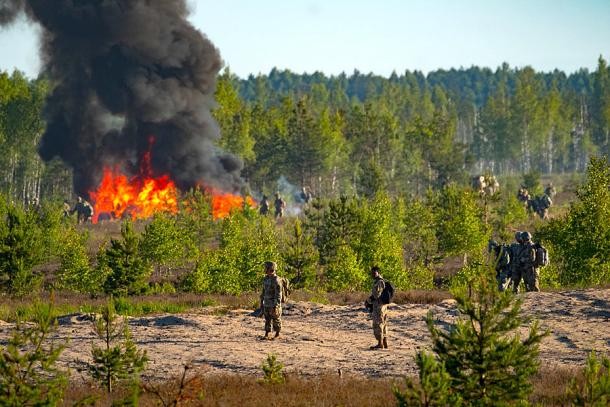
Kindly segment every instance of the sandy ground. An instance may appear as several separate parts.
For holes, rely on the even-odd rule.
[[[331,306],[309,303],[289,303],[284,309],[282,338],[275,341],[260,340],[263,329],[263,320],[252,316],[251,310],[225,310],[214,308],[203,309],[191,313],[130,318],[129,325],[137,345],[147,351],[150,361],[144,376],[156,379],[164,379],[179,375],[185,362],[210,373],[261,374],[260,365],[269,353],[274,353],[285,366],[285,372],[307,375],[317,375],[323,373],[338,373],[376,377],[410,375],[415,374],[414,353],[420,349],[427,348],[430,342],[424,319],[428,311],[432,311],[440,324],[452,321],[456,316],[454,301],[448,300],[434,306],[411,304],[390,306],[390,319],[389,350],[379,351],[368,350],[375,343],[369,316],[359,304],[348,306]],[[556,365],[581,366],[590,350],[610,353],[610,289],[526,294],[523,309],[526,314],[539,320],[543,328],[548,328],[551,333],[544,341],[541,347],[542,364],[547,368]],[[75,379],[80,375],[75,371],[79,361],[88,360],[93,339],[92,322],[84,315],[68,315],[61,318],[56,340],[68,342],[60,362],[71,367]],[[0,321],[0,342],[5,344],[12,325]]]

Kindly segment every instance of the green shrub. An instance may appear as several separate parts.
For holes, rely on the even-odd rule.
[[[92,345],[92,362],[88,363],[88,368],[92,378],[99,382],[108,392],[112,392],[114,384],[119,381],[127,380],[132,382],[136,381],[148,361],[145,351],[139,351],[131,338],[127,323],[116,315],[112,298],[103,310],[100,318],[95,323],[95,333],[102,346]]]
[[[595,352],[592,351],[588,357],[584,371],[584,381],[581,383],[574,378],[567,389],[567,394],[573,406],[592,407],[604,407],[610,405],[610,358],[602,357],[600,361],[596,356]]]
[[[355,291],[363,289],[367,280],[367,273],[364,271],[351,247],[346,244],[339,246],[336,254],[326,267],[324,275],[325,285],[328,291]]]
[[[45,241],[43,232],[38,223],[38,215],[33,211],[25,211],[13,203],[5,207],[6,212],[2,214],[3,219],[0,223],[0,284],[10,294],[20,295],[30,292],[39,285],[40,278],[33,273],[32,268],[46,260]]]
[[[142,233],[141,248],[141,255],[148,259],[159,268],[165,268],[170,269],[196,257],[197,249],[190,236],[193,233],[185,233],[184,229],[179,224],[175,216],[165,213],[160,213],[155,215],[151,222],[147,225],[143,234]]]
[[[296,218],[290,227],[290,233],[284,237],[282,255],[288,277],[292,285],[296,288],[306,288],[310,287],[315,283],[318,254],[312,238],[309,234],[304,231],[300,220]]]
[[[274,354],[269,354],[266,359],[263,363],[261,367],[264,375],[263,382],[267,384],[283,384],[285,381],[283,370],[284,367],[282,363],[277,360],[277,356]]]
[[[67,228],[64,235],[63,242],[60,253],[60,267],[57,273],[58,287],[84,293],[94,293],[100,291],[102,282],[100,274],[95,272],[90,263],[89,257],[87,253],[87,243],[89,236],[88,231],[79,232],[74,228]]]
[[[110,246],[101,250],[98,256],[98,272],[106,276],[103,285],[104,292],[108,294],[119,295],[137,294],[145,292],[147,285],[147,280],[153,270],[148,260],[143,257],[140,249],[141,239],[133,229],[132,221],[125,221],[122,225],[121,230],[122,240],[111,239]]]
[[[7,345],[0,347],[0,406],[55,406],[61,402],[67,382],[67,374],[56,367],[56,363],[64,347],[55,345],[51,339],[56,327],[56,316],[52,305],[36,303],[34,309],[32,317],[33,324],[24,325],[18,323],[9,340]]]

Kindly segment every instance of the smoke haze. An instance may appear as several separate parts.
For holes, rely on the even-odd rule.
[[[156,173],[168,173],[182,189],[201,183],[227,190],[237,190],[241,183],[239,174],[242,164],[236,157],[222,152],[214,145],[220,133],[211,115],[216,76],[222,64],[219,52],[207,38],[187,21],[189,11],[185,0],[0,0],[0,24],[9,24],[22,12],[42,27],[42,48],[43,70],[55,86],[47,101],[45,113],[47,128],[40,145],[40,156],[47,161],[58,156],[74,168],[75,191],[81,195],[95,188],[105,165],[121,164],[127,173],[136,174],[140,158],[149,147],[149,138],[154,135],[156,141],[152,147],[152,166]]]

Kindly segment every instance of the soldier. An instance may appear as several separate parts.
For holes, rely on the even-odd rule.
[[[496,272],[496,278],[498,285],[498,290],[503,291],[510,285],[510,258],[509,249],[505,245],[499,244],[493,240],[488,241],[488,252],[492,255],[491,259],[493,262]]]
[[[549,183],[545,189],[544,193],[551,198],[551,199],[555,197],[556,193],[557,193],[555,187],[554,187],[552,182],[549,182]]]
[[[544,220],[548,219],[548,211],[552,204],[552,202],[551,197],[547,194],[546,193],[541,197],[537,198],[536,211],[540,218]]]
[[[92,222],[92,218],[94,214],[94,210],[93,207],[88,201],[84,200],[83,203],[83,214],[84,222]]]
[[[532,200],[528,191],[525,187],[524,185],[521,185],[517,195],[517,199],[525,205],[528,205],[528,202]]]
[[[378,266],[373,266],[371,269],[371,275],[374,280],[371,296],[365,301],[365,306],[371,310],[373,323],[372,323],[374,335],[378,342],[377,345],[372,346],[369,348],[374,350],[388,348],[387,337],[387,323],[388,319],[387,310],[387,304],[383,304],[380,297],[385,287],[385,282],[380,274],[380,270]]]
[[[260,203],[259,213],[264,216],[268,214],[269,212],[269,204],[268,199],[266,195],[263,195],[261,200]]]
[[[535,291],[531,283],[535,276],[534,262],[536,259],[536,251],[531,241],[532,235],[528,232],[521,232],[521,243],[519,246],[519,252],[515,260],[516,266],[512,269],[517,271],[516,275],[513,276],[514,283],[513,290],[515,293],[519,293],[519,284],[522,278],[525,285],[525,291]]]
[[[284,210],[286,206],[286,202],[282,199],[279,192],[276,192],[275,195],[274,208],[275,206],[275,218],[279,218],[283,217],[284,214]]]
[[[71,206],[68,200],[64,200],[63,205],[63,216],[64,218],[68,218],[71,214],[72,212],[71,210]]]
[[[510,274],[510,278],[514,293],[519,293],[519,285],[521,281],[522,277],[520,273],[520,269],[518,267],[518,260],[520,255],[521,247],[522,240],[521,239],[522,232],[518,230],[515,234],[515,242],[509,246],[509,256],[511,260],[509,264]]]
[[[531,240],[532,236],[529,232],[523,232],[521,236],[523,242],[522,245],[523,247],[520,254],[520,266],[522,270],[522,274],[526,289],[527,292],[536,291],[540,291],[539,286],[539,272],[535,266],[536,249]]]
[[[307,205],[310,201],[312,197],[312,196],[311,192],[308,191],[306,187],[302,187],[301,193],[300,194],[300,198],[303,203]]]
[[[71,212],[73,214],[75,211],[77,214],[77,223],[80,224],[84,222],[86,220],[85,215],[85,208],[84,201],[82,197],[78,196],[77,198],[77,202]]]
[[[263,339],[272,340],[279,337],[282,326],[281,315],[282,311],[281,302],[282,294],[281,279],[276,275],[277,265],[275,262],[268,261],[264,263],[266,275],[263,280],[263,286],[260,298],[260,306],[261,314],[265,319],[265,334]],[[274,338],[268,337],[272,327],[275,332]]]

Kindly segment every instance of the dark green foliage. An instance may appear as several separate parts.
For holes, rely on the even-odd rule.
[[[573,406],[592,407],[604,407],[610,405],[610,358],[601,356],[601,360],[597,358],[595,352],[591,352],[587,359],[586,365],[584,371],[584,381],[580,382],[579,380],[573,379],[567,391],[567,394]]]
[[[282,363],[278,361],[276,354],[269,354],[266,359],[261,366],[264,376],[262,381],[267,384],[283,384],[285,381],[283,370],[284,367]]]
[[[577,201],[573,203],[565,216],[553,219],[539,230],[535,237],[548,244],[553,262],[561,265],[562,269],[558,276],[560,284],[569,285],[592,285],[607,284],[610,280],[610,166],[606,158],[592,158],[587,169],[587,175],[586,182],[577,191]]]
[[[7,345],[0,347],[0,405],[17,407],[26,406],[55,406],[61,402],[67,382],[67,374],[56,367],[56,363],[65,346],[55,345],[50,338],[56,327],[56,317],[52,304],[36,304],[32,317],[32,324],[24,325],[18,323],[9,340]]]
[[[121,227],[122,240],[111,239],[110,246],[101,250],[98,256],[98,272],[106,276],[103,286],[104,293],[118,295],[124,295],[141,293],[145,291],[147,284],[147,280],[153,270],[150,264],[142,255],[140,247],[141,243],[141,238],[133,229],[132,221],[125,221]]]
[[[522,184],[528,191],[532,197],[536,196],[542,193],[542,186],[540,181],[541,173],[538,171],[532,171],[523,175],[523,180]]]
[[[313,240],[311,236],[303,230],[301,221],[297,218],[289,228],[289,231],[284,238],[284,246],[281,252],[284,260],[285,268],[292,285],[296,288],[311,287],[315,281],[316,275],[316,269],[318,258],[318,254],[316,248],[313,244]]]
[[[45,260],[45,250],[43,230],[39,224],[38,214],[33,211],[26,211],[13,204],[8,204],[0,214],[3,219],[0,225],[0,282],[5,290],[12,294],[19,295],[29,292],[39,283],[39,278],[33,273],[32,268]]]
[[[91,376],[103,386],[107,392],[112,392],[114,386],[117,382],[126,380],[132,382],[137,381],[148,360],[145,351],[139,351],[131,338],[127,322],[119,319],[115,312],[112,297],[103,309],[100,317],[95,323],[94,329],[98,340],[102,343],[102,347],[92,345],[92,362],[88,363],[88,368]]]
[[[514,296],[509,292],[501,292],[497,290],[493,272],[485,267],[479,267],[467,288],[459,289],[454,293],[460,317],[449,329],[440,329],[436,326],[433,314],[429,314],[427,320],[433,343],[432,350],[451,378],[451,387],[468,405],[483,406],[492,406],[508,405],[526,400],[532,389],[531,379],[538,369],[539,343],[547,333],[541,333],[537,322],[531,325],[527,337],[523,339],[515,332],[527,321],[520,313],[522,300]]]
[[[324,279],[326,289],[330,291],[353,291],[364,290],[367,279],[367,273],[363,268],[352,248],[345,242],[338,244],[336,254],[327,264],[325,268]]]
[[[398,407],[414,407],[416,406],[429,407],[461,406],[462,402],[459,395],[455,393],[451,387],[451,378],[447,372],[443,364],[438,361],[434,356],[424,352],[418,352],[415,358],[419,371],[419,383],[409,378],[405,378],[406,388],[403,390],[397,386],[393,387],[393,392],[397,400]]]

